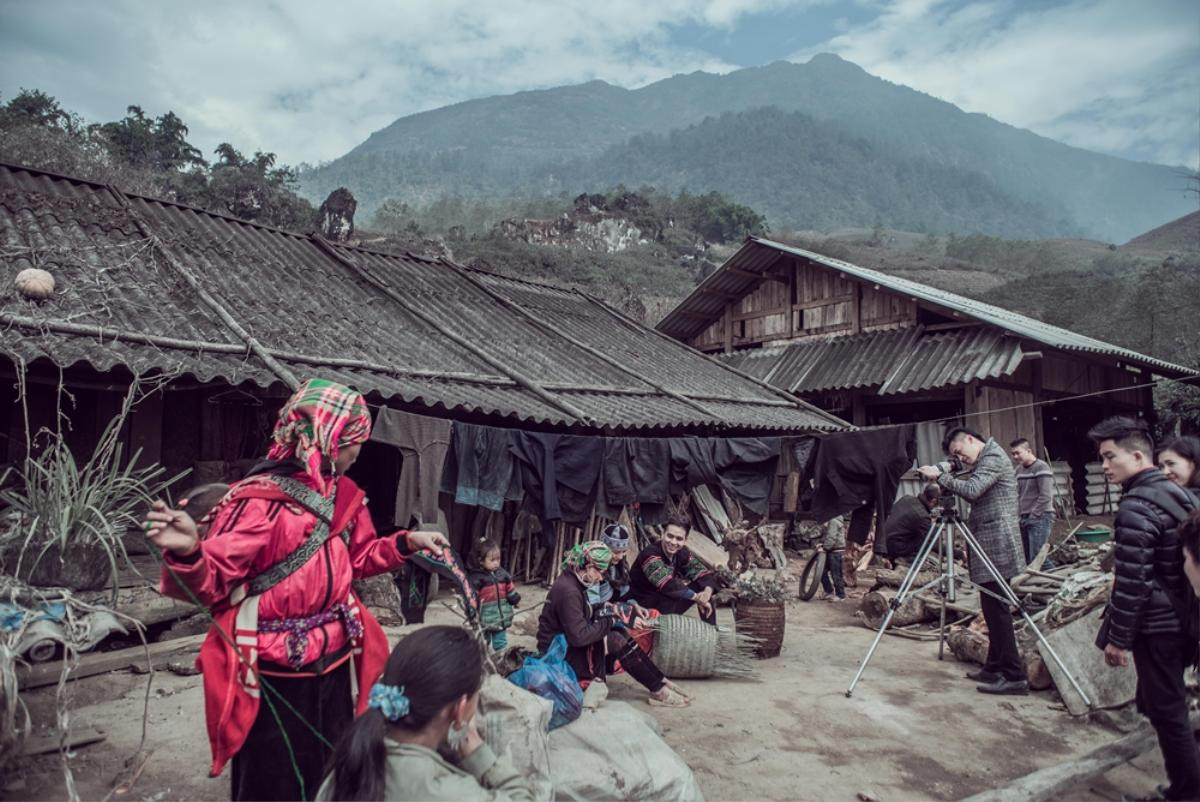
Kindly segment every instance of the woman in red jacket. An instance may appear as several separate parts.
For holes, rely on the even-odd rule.
[[[440,533],[405,532],[379,537],[370,520],[363,492],[344,475],[370,434],[371,419],[360,393],[340,384],[316,379],[305,382],[281,409],[268,456],[205,517],[209,531],[202,541],[190,516],[157,501],[147,517],[148,537],[163,550],[162,592],[200,604],[212,611],[214,621],[197,662],[204,675],[206,713],[215,777],[232,756],[232,799],[307,799],[315,794],[334,743],[366,701],[366,694],[386,662],[388,648],[384,632],[352,593],[351,580],[395,570],[413,550],[447,546]]]

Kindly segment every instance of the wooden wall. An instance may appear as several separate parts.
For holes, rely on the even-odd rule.
[[[689,343],[698,349],[710,351],[748,346],[774,344],[817,336],[887,330],[915,325],[917,321],[917,305],[913,300],[858,281],[825,266],[796,259],[784,259],[770,276],[740,298],[729,300],[723,313]]]
[[[1040,425],[1041,408],[1028,406],[1035,401],[1034,392],[1002,387],[986,386],[973,382],[965,388],[964,408],[966,425],[986,436],[992,436],[1007,452],[1010,442],[1020,436],[1030,440],[1036,453],[1040,453],[1041,444]]]

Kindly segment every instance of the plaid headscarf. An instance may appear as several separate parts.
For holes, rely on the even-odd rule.
[[[371,418],[364,398],[360,393],[344,385],[322,379],[309,379],[299,388],[280,410],[273,434],[274,443],[266,456],[271,460],[297,459],[305,465],[306,473],[315,481],[321,494],[328,497],[333,485],[321,473],[323,456],[333,462],[342,448],[367,441],[371,430]]]
[[[603,542],[594,540],[578,544],[565,554],[562,566],[562,570],[575,569],[583,569],[590,565],[594,565],[601,571],[607,570],[612,560],[612,552]]]

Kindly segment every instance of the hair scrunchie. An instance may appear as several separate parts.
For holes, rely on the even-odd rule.
[[[397,721],[409,713],[410,707],[409,699],[404,693],[404,687],[378,682],[372,686],[368,701],[368,707],[380,710],[383,716],[390,721]]]

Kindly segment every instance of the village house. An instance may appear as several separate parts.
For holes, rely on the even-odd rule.
[[[859,426],[934,421],[917,427],[919,459],[930,460],[940,453],[940,435],[947,421],[962,420],[1006,446],[1019,435],[1030,439],[1037,453],[1069,464],[1081,490],[1086,487],[1084,466],[1095,459],[1085,435],[1089,427],[1106,416],[1123,413],[1153,419],[1152,381],[1157,377],[1182,378],[1194,371],[956,294],[767,239],[753,237],[658,323],[658,330]],[[1076,496],[1083,507],[1087,496]]]
[[[458,421],[529,430],[597,435],[710,436],[785,434],[846,428],[838,418],[708,356],[701,355],[578,291],[510,278],[422,256],[383,253],[331,242],[318,235],[289,232],[170,202],[126,194],[113,187],[16,166],[0,165],[0,376],[9,389],[0,403],[0,463],[15,463],[25,456],[26,429],[55,428],[56,411],[70,419],[62,429],[74,452],[88,454],[134,377],[155,382],[135,408],[123,435],[129,452],[140,448],[143,463],[161,463],[171,472],[192,468],[194,481],[234,478],[263,453],[276,410],[296,380],[317,375],[357,387],[376,405]],[[360,469],[374,501],[386,507],[399,469],[397,456],[383,449],[365,453]],[[30,267],[47,270],[55,280],[54,294],[42,301],[28,300],[13,284],[17,273]]]

